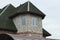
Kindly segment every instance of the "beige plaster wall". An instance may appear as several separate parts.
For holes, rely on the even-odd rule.
[[[22,25],[22,21],[21,18],[23,15],[20,15],[14,18],[13,17],[13,21],[15,25],[18,30],[18,34],[20,32],[27,32],[27,31],[31,32],[42,33],[42,18],[38,16],[34,16],[38,19],[38,25],[37,26],[33,26],[32,23],[32,16],[34,15],[27,14],[25,15],[26,17],[26,21],[27,19],[26,24],[25,26]]]

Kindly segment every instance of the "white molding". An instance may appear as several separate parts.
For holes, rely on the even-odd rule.
[[[27,11],[29,11],[30,10],[29,5],[30,5],[28,0],[28,6]]]

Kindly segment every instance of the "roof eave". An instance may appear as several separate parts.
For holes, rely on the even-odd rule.
[[[23,12],[17,12],[14,14],[10,16],[9,17],[9,18],[13,18],[21,14],[28,14],[26,13],[33,14],[39,16],[43,19],[44,19],[46,15],[44,13],[43,15],[39,14],[29,11],[25,11]]]
[[[52,35],[43,28],[43,36],[45,37],[50,36]]]

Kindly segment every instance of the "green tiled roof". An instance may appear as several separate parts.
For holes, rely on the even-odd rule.
[[[15,8],[10,4],[9,3],[9,7],[3,12],[3,9],[2,12],[4,13],[1,14],[0,19],[0,30],[7,30],[17,32],[17,30],[12,20],[13,19],[11,19],[7,16],[10,16],[13,12],[14,14],[14,10]],[[7,6],[8,6],[8,5],[7,4]],[[4,7],[4,9],[5,9],[5,8]]]
[[[15,31],[13,32],[17,31],[17,30],[12,20],[13,19],[10,19],[4,15],[2,16],[0,16],[0,30],[4,30]]]
[[[0,14],[2,10],[3,9],[0,9]]]
[[[10,16],[13,15],[14,13],[16,13],[16,8],[12,5],[10,4],[6,6],[8,8],[4,11],[2,15],[5,15],[9,17]],[[7,6],[8,6],[8,7]],[[3,9],[4,9],[4,8]]]
[[[42,12],[30,2],[29,1],[29,6],[28,5],[28,2],[27,2],[23,4],[18,7],[17,8],[17,13],[28,12],[32,12],[30,13],[35,14],[36,14],[42,17],[42,20],[45,16],[46,15]],[[29,11],[28,10],[28,6],[29,7],[29,10]]]
[[[0,8],[0,14],[4,9],[8,6],[3,7],[1,10]]]
[[[1,13],[1,8],[0,11]]]
[[[17,13],[18,14],[19,12],[24,12],[27,11],[27,5],[28,3],[27,2],[16,8],[10,4],[4,7],[1,12],[2,12],[1,16],[0,16],[0,30],[14,31],[14,32],[17,32],[17,29],[16,26],[14,24],[11,18],[9,18],[10,16],[15,15]],[[33,12],[33,13],[39,13],[39,16],[41,14],[43,17],[46,16],[40,11],[35,6],[30,3],[30,7],[31,9],[30,9],[31,12]],[[43,34],[47,36],[50,36],[50,34],[45,29],[43,29]],[[8,7],[6,8],[6,7]],[[37,11],[35,12],[35,11]],[[33,8],[34,7],[34,8]],[[34,8],[35,8],[35,9]],[[34,10],[33,10],[34,9]]]
[[[43,28],[42,31],[43,29],[43,35],[46,36],[50,36],[52,35]]]

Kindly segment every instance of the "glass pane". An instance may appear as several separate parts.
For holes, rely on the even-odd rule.
[[[22,25],[26,25],[26,16],[22,16]]]
[[[32,24],[34,25],[38,25],[38,21],[36,17],[32,17]]]

